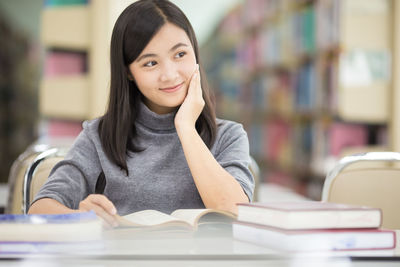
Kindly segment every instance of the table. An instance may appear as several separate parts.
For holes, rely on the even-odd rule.
[[[288,266],[292,267],[305,266],[400,266],[400,257],[396,256],[396,251],[389,250],[383,251],[368,251],[347,253],[341,252],[307,253],[287,253],[239,241],[232,238],[229,226],[223,227],[219,226],[215,228],[202,229],[197,232],[180,232],[176,231],[166,232],[133,232],[128,229],[117,229],[105,232],[102,249],[86,250],[81,250],[69,253],[58,254],[0,255],[0,266],[37,266],[41,267],[52,266],[177,266]]]

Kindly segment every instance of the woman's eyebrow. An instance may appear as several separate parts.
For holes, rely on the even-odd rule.
[[[185,46],[183,47],[188,47],[188,45],[184,43],[178,43],[172,47],[169,51],[170,52],[172,52],[180,47]],[[136,61],[138,62],[142,60],[143,59],[151,57],[155,57],[158,55],[156,54],[143,54],[145,55],[141,55]]]
[[[143,54],[145,55],[141,55],[136,61],[138,62],[142,60],[143,59],[150,57],[155,57],[158,55],[154,54]]]
[[[177,49],[182,46],[188,47],[188,45],[184,43],[179,43],[175,45],[170,49],[170,53],[171,52]]]

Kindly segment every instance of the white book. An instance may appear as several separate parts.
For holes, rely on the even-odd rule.
[[[259,225],[240,222],[233,223],[233,237],[238,240],[252,243],[274,249],[286,251],[299,251],[303,252],[316,251],[333,251],[362,250],[395,249],[395,232],[391,230],[373,229],[340,229],[320,230],[285,230]]]
[[[381,225],[382,217],[381,209],[361,206],[313,201],[303,201],[301,202],[282,202],[238,204],[238,220],[244,222],[252,223],[285,229],[324,229],[347,228],[376,228]]]

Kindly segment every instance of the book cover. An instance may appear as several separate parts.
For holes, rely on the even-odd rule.
[[[324,229],[347,228],[376,228],[381,225],[382,217],[382,213],[380,209],[360,206],[314,201],[303,201],[299,202],[280,202],[260,203],[238,204],[238,221],[253,223],[286,229]]]
[[[394,249],[396,242],[395,232],[391,230],[373,229],[342,229],[320,230],[284,230],[276,228],[253,224],[238,222],[233,222],[233,237],[238,240],[244,241],[284,251],[313,251],[342,250],[364,250],[387,249]]]

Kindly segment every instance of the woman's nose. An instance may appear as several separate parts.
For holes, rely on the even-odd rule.
[[[165,63],[162,68],[161,70],[160,77],[160,81],[162,82],[166,82],[175,80],[178,76],[178,72],[175,65],[171,63]]]

